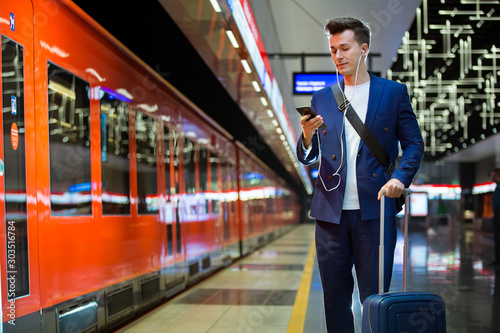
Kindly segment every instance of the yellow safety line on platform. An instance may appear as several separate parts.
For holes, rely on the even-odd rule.
[[[314,240],[313,240],[309,251],[302,278],[296,297],[287,331],[287,333],[301,333],[303,332],[307,308],[309,295],[314,263],[315,257],[315,244]]]

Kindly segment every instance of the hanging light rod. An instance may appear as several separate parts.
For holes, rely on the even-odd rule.
[[[478,5],[483,4],[500,4],[500,2],[497,0],[461,0],[460,3],[463,4],[474,4]]]
[[[483,15],[484,13],[482,10],[476,11],[459,10],[456,8],[453,10],[440,10],[437,12],[441,15],[449,15],[453,17],[453,16],[458,15],[477,15],[475,14]]]

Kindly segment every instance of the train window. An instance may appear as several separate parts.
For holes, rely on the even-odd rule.
[[[136,114],[136,139],[137,173],[138,214],[157,214],[158,210],[157,164],[157,151],[156,120],[137,109]]]
[[[208,155],[209,153],[206,148],[200,147],[198,152],[199,160],[198,166],[199,174],[199,193],[205,193],[208,188],[208,177],[207,172]],[[204,214],[209,214],[209,203],[208,199],[206,199],[200,203],[200,211]]]
[[[179,135],[177,131],[173,130],[172,129],[173,148],[174,160],[173,158],[174,168],[174,173],[175,193],[179,193],[179,164],[180,146]]]
[[[200,147],[199,152],[199,191],[203,193],[207,191],[208,187],[207,167],[208,159],[208,155],[209,153],[206,148],[202,147]]]
[[[229,178],[230,176],[229,183],[230,189],[231,191],[235,191],[237,190],[236,181],[237,176],[236,173],[236,168],[234,162],[230,162],[229,165]],[[233,215],[236,211],[236,206],[235,201],[232,201],[231,204],[231,213],[233,213]]]
[[[173,255],[173,239],[172,235],[173,231],[172,224],[167,224],[167,255],[169,256]]]
[[[230,239],[230,228],[228,212],[228,202],[226,201],[222,203],[223,217],[223,239],[226,240]]]
[[[210,189],[211,191],[217,193],[219,192],[219,182],[218,171],[219,159],[217,155],[211,151],[209,160],[210,164],[210,176],[211,174]],[[212,213],[215,214],[219,214],[220,210],[220,200],[216,199],[215,198],[212,202]]]
[[[214,153],[211,153],[210,159],[211,177],[211,191],[215,192],[219,192],[219,185],[218,170],[219,160],[218,156]]]
[[[90,132],[89,84],[67,71],[49,62],[48,67],[48,106],[49,128],[51,206],[51,215],[56,216],[92,215],[91,188]]]
[[[195,143],[191,140],[185,137],[184,144],[184,165],[185,175],[186,193],[196,193],[195,170]]]
[[[2,45],[2,79],[4,148],[3,165],[5,192],[5,238],[7,262],[9,277],[7,296],[9,300],[28,295],[29,291],[29,279],[27,213],[26,174],[25,126],[24,99],[24,70],[23,47],[2,35],[1,41]]]
[[[171,194],[172,194],[170,175],[170,166],[172,153],[170,147],[170,132],[168,127],[167,126],[163,126],[164,130],[164,149],[165,153],[164,157],[165,171],[165,183],[166,181],[165,187],[167,196]]]
[[[228,174],[229,162],[228,164],[227,158],[223,157],[221,161],[221,174],[222,186],[222,190],[225,194],[226,193],[229,191]]]
[[[274,213],[275,209],[275,206],[273,205],[273,201],[275,197],[274,196],[272,197],[267,198],[266,209],[266,213]]]
[[[231,191],[232,190],[236,190],[237,187],[236,184],[237,177],[235,164],[234,162],[230,162],[229,167],[230,186]]]
[[[182,245],[181,228],[180,219],[178,215],[179,213],[178,205],[176,208],[176,247],[177,253],[182,253]]]
[[[117,99],[113,96],[106,93],[102,92],[103,96],[100,101],[101,133],[101,161],[102,183],[102,211],[103,215],[107,215],[130,214],[130,181],[129,150],[129,124],[128,117],[129,115],[128,104]]]

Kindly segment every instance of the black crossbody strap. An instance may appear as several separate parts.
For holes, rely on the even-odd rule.
[[[345,113],[346,118],[347,118],[365,144],[384,167],[387,173],[391,175],[395,169],[387,153],[381,144],[365,125],[361,120],[349,102],[344,99],[339,87],[337,84],[330,86],[336,101],[339,106],[339,111]]]

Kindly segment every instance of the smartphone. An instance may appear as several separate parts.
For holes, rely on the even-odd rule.
[[[316,115],[314,111],[309,107],[300,107],[295,109],[302,115],[300,116],[309,115],[311,115],[310,116],[309,120],[317,116]],[[326,126],[324,123],[318,128],[326,128]]]

